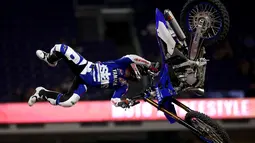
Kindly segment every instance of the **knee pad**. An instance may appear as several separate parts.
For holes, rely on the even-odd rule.
[[[59,52],[63,54],[64,56],[68,48],[68,46],[64,44],[55,44],[55,46],[51,49],[50,54],[53,54],[53,52]]]

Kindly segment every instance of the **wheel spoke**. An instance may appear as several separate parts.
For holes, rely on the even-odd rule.
[[[193,9],[190,11],[192,12],[190,13],[195,15],[197,13],[195,9]]]
[[[215,28],[211,28],[212,31],[215,36],[216,34],[216,33],[214,29]]]
[[[198,127],[203,130],[202,131],[202,132],[206,132],[206,135],[209,136],[210,140],[213,140],[214,142],[215,143],[223,143],[223,139],[216,133],[215,134],[215,129],[214,129],[210,126],[206,124],[206,123],[199,119],[195,119],[195,121],[193,121],[193,123],[197,123],[198,124],[193,126]],[[206,138],[208,138],[207,136]],[[208,133],[209,132],[211,133]]]

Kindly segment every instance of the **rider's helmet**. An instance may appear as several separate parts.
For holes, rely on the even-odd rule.
[[[134,63],[131,63],[129,67],[130,75],[130,80],[135,81],[140,81],[145,72],[145,71],[144,67],[141,66]]]

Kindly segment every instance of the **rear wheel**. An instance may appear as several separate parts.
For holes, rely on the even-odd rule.
[[[180,17],[180,24],[182,28],[188,37],[192,37],[191,36],[196,30],[199,24],[200,19],[201,20],[205,21],[203,25],[201,33],[204,40],[204,45],[207,46],[217,43],[223,40],[224,40],[228,33],[230,24],[229,16],[228,12],[225,7],[221,2],[220,0],[188,0],[183,7]]]
[[[206,143],[212,143],[210,142],[217,143],[231,143],[230,139],[228,135],[224,129],[218,124],[216,122],[206,115],[202,113],[195,111],[190,111],[192,112],[188,112],[185,117],[185,121],[192,126],[201,132],[202,134],[200,137],[200,139]]]

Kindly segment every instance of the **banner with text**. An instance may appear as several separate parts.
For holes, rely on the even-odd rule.
[[[33,107],[29,107],[26,103],[16,103],[0,104],[0,123],[38,123],[61,122],[92,122],[115,121],[150,120],[165,120],[164,114],[160,111],[159,111],[148,103],[144,102],[126,110],[112,106],[111,101],[94,101],[92,102],[79,102],[74,106],[69,108],[65,108],[57,106],[53,106],[48,103],[36,103]],[[206,114],[211,117],[215,119],[236,119],[251,118],[255,118],[255,98],[245,98],[241,99],[185,99],[179,100],[183,103],[192,109]],[[182,109],[176,106],[178,116],[183,117],[185,116],[186,112]]]

